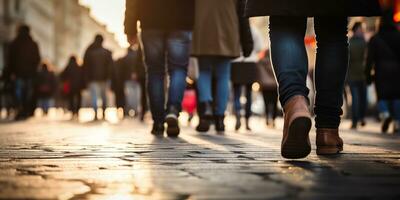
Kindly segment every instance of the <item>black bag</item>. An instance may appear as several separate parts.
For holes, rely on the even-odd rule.
[[[257,67],[256,63],[250,62],[233,62],[232,64],[231,75],[231,79],[232,83],[237,84],[251,84],[257,81]]]

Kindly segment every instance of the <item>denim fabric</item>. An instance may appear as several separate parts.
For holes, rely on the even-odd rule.
[[[234,96],[234,108],[236,113],[239,114],[240,114],[242,107],[240,100],[240,99],[242,95],[242,89],[246,90],[245,91],[246,102],[245,107],[245,118],[250,118],[251,114],[252,96],[252,84],[242,85],[238,84],[234,84],[233,86]]]
[[[15,81],[15,94],[18,110],[20,112],[24,115],[26,115],[30,113],[28,112],[32,112],[32,102],[34,102],[34,83],[33,79],[22,79],[20,78]]]
[[[314,25],[318,47],[317,52],[315,75],[316,97],[315,105],[316,123],[316,128],[337,128],[340,123],[341,107],[343,103],[342,95],[344,88],[344,82],[346,75],[348,64],[347,18],[345,17],[323,16],[325,17],[314,17]],[[283,106],[292,96],[299,95],[308,96],[309,91],[306,85],[306,80],[308,73],[308,60],[304,40],[307,22],[307,17],[271,16],[270,22],[271,56],[273,65],[279,84],[280,101]]]
[[[192,35],[191,31],[173,31],[147,30],[142,31],[142,38],[145,61],[146,66],[149,101],[153,120],[156,122],[163,122],[165,117],[165,81],[166,71],[168,71],[169,79],[168,99],[167,106],[174,106],[181,110],[181,104],[186,84],[186,79]]]
[[[348,84],[350,88],[351,92],[352,100],[352,120],[353,124],[357,124],[359,121],[364,119],[366,110],[367,108],[367,87],[365,81],[350,81]]]
[[[231,61],[229,58],[219,57],[206,56],[198,57],[200,71],[198,81],[197,88],[198,86],[199,101],[200,103],[211,102],[214,100],[215,109],[214,107],[214,115],[223,116],[226,110],[229,97],[229,86],[231,65]],[[216,84],[215,92],[216,96],[213,99],[212,81],[213,76],[215,78]]]
[[[388,113],[389,113],[392,118],[393,118],[398,122],[400,122],[400,99],[395,99],[397,100],[379,100],[378,103],[378,108],[379,112],[383,114]]]
[[[89,88],[91,96],[92,102],[92,108],[94,109],[95,113],[97,113],[98,107],[98,100],[101,100],[102,110],[103,108],[103,113],[105,112],[107,105],[107,95],[106,97],[107,83],[105,82],[92,82],[90,83],[89,84]]]

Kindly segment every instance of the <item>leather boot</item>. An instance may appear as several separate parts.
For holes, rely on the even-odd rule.
[[[328,155],[337,154],[342,151],[343,151],[343,141],[339,136],[338,129],[324,129],[320,128],[322,129],[317,129],[316,143],[317,147],[317,154],[320,155]]]
[[[311,146],[309,136],[309,132],[311,128],[311,116],[308,105],[309,105],[307,99],[303,96],[298,95],[291,98],[284,106],[284,124],[282,144],[281,149],[281,153],[284,158],[294,159],[303,158],[307,156],[311,151]]]
[[[213,113],[212,108],[212,106],[210,102],[204,102],[206,103],[201,103],[200,102],[198,111],[199,117],[199,123],[197,127],[196,126],[196,131],[201,132],[208,132],[210,125]]]

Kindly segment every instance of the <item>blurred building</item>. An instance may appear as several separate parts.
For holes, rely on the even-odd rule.
[[[0,0],[0,69],[4,68],[4,56],[7,44],[15,37],[17,28],[21,24],[26,24],[30,26],[33,37],[39,44],[41,53],[43,58],[49,61],[58,67],[64,67],[69,57],[72,54],[82,57],[87,46],[93,41],[94,37],[97,33],[101,33],[105,39],[105,46],[114,52],[116,56],[120,56],[124,51],[120,46],[115,38],[114,34],[110,33],[103,24],[101,24],[91,17],[89,9],[80,5],[78,0],[68,0],[64,1],[56,0]]]

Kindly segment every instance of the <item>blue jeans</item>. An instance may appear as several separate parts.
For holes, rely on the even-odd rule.
[[[231,61],[229,58],[208,56],[203,56],[198,58],[200,71],[197,85],[198,89],[199,97],[199,103],[211,102],[215,100],[213,105],[215,106],[214,111],[214,115],[223,116],[227,107],[229,96],[229,86],[231,65]],[[213,76],[215,78],[216,84],[215,93],[216,95],[214,99],[212,93],[212,80]]]
[[[365,81],[349,81],[349,86],[351,91],[352,99],[352,122],[353,124],[357,124],[360,120],[364,120],[365,114],[365,112],[367,108],[367,87]]]
[[[252,96],[252,84],[242,85],[238,84],[234,84],[233,86],[234,96],[234,107],[236,114],[240,114],[242,107],[240,100],[240,99],[242,95],[242,90],[244,87],[245,91],[246,102],[245,107],[245,118],[250,118],[251,114]]]
[[[378,109],[380,113],[389,113],[389,115],[397,121],[400,122],[400,99],[395,99],[397,100],[379,100],[378,103]]]
[[[95,81],[89,83],[89,88],[91,95],[92,103],[92,107],[94,110],[97,117],[98,104],[98,100],[101,99],[102,109],[103,109],[102,111],[104,114],[107,107],[107,93],[106,95],[107,89],[107,82],[105,81]]]
[[[315,102],[316,128],[338,128],[342,112],[341,107],[343,103],[342,95],[344,88],[344,83],[347,71],[348,63],[347,19],[346,17],[314,17],[314,24],[318,45],[315,72],[316,98]],[[271,56],[274,69],[279,85],[280,102],[284,106],[287,101],[292,97],[296,95],[301,95],[307,98],[309,91],[306,85],[306,80],[308,73],[308,59],[304,41],[307,22],[307,17],[271,16],[270,22]]]
[[[168,98],[167,107],[174,106],[181,110],[181,104],[186,84],[187,67],[188,67],[192,37],[192,33],[189,31],[173,31],[151,30],[144,30],[142,33],[142,38],[145,61],[146,67],[148,91],[150,108],[154,122],[160,123],[164,121],[166,109],[165,108],[165,82],[166,72],[168,69],[169,81]]]

